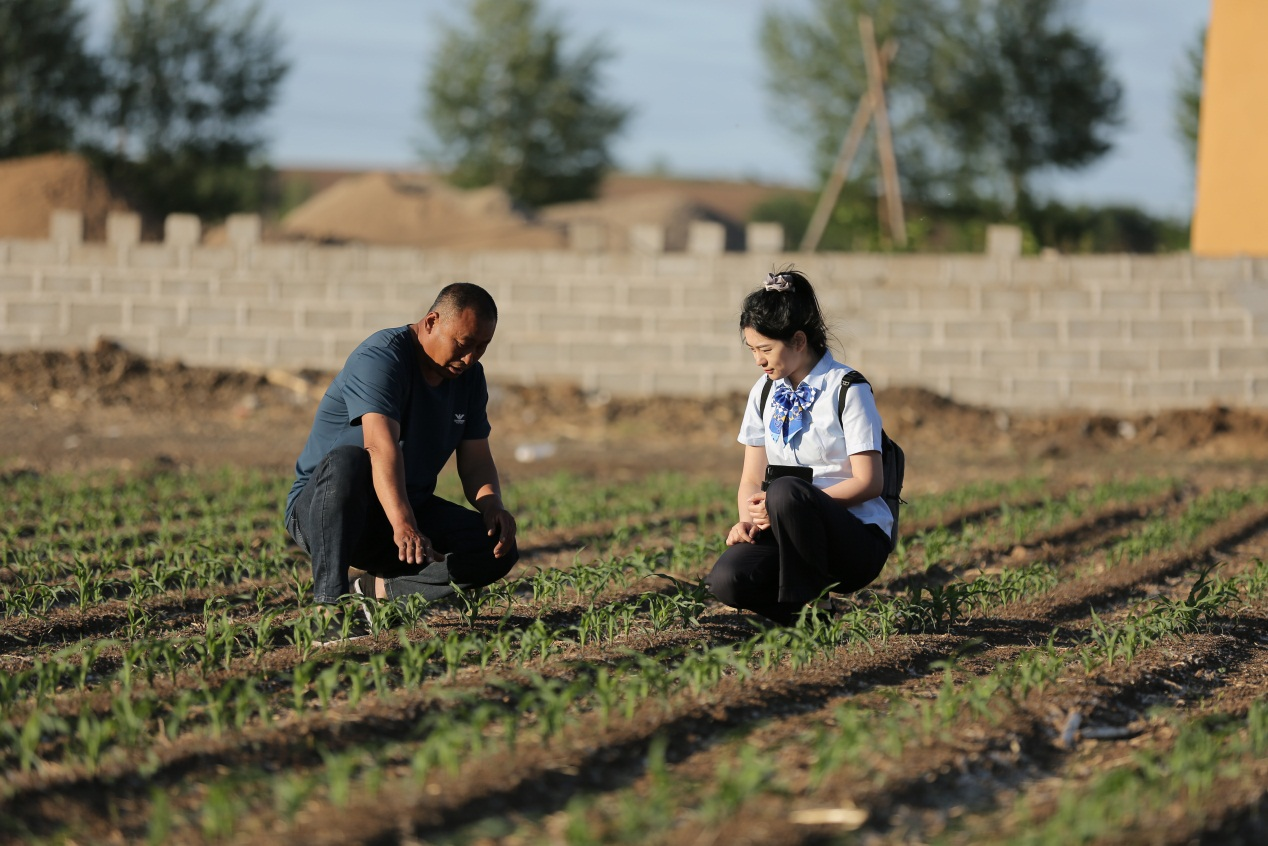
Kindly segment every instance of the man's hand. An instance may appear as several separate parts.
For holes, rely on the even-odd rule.
[[[394,540],[398,549],[398,557],[400,561],[421,566],[426,564],[437,557],[429,539],[412,526],[406,526],[394,531]]]
[[[374,490],[393,529],[393,538],[397,548],[399,560],[412,565],[425,565],[436,556],[430,540],[419,532],[406,489],[403,455],[399,446],[400,428],[399,422],[378,413],[366,413],[362,418],[363,437],[366,449],[370,456]]]
[[[517,528],[515,520],[512,514],[500,506],[481,511],[487,530],[488,537],[498,538],[494,550],[495,558],[501,557],[515,548],[515,541]]]
[[[515,549],[516,525],[514,518],[502,503],[497,473],[487,439],[462,440],[456,449],[457,467],[467,500],[480,512],[485,524],[488,536],[497,539],[494,551],[495,557],[502,557]]]
[[[769,529],[771,526],[765,503],[766,497],[766,492],[760,492],[751,496],[748,501],[748,509],[752,524],[760,529]]]
[[[755,543],[760,529],[750,522],[739,522],[731,528],[726,539],[726,545],[730,546],[740,543]]]

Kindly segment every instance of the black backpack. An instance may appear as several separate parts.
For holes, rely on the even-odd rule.
[[[901,495],[905,471],[905,455],[901,447],[882,429],[881,442],[882,473],[883,477],[882,497],[889,508],[894,519],[890,535],[891,547],[896,545],[899,534],[899,517],[900,505],[906,504]],[[850,386],[856,384],[871,384],[858,370],[851,370],[843,376],[837,407],[837,419],[841,423],[847,392]],[[772,387],[772,381],[768,379],[763,387],[759,408],[764,410]]]

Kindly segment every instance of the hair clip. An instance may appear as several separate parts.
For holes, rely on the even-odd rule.
[[[768,273],[766,281],[763,288],[768,291],[785,292],[790,291],[793,287],[793,283],[786,273]]]

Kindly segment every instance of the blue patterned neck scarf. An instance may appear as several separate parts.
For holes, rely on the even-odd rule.
[[[800,432],[807,427],[806,412],[815,401],[820,392],[816,389],[803,382],[795,391],[789,388],[786,382],[780,381],[774,388],[772,405],[774,410],[769,425],[771,436],[786,445]]]

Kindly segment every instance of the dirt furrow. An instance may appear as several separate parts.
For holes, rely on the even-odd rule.
[[[798,673],[780,669],[744,684],[724,681],[716,691],[703,697],[673,697],[668,704],[645,701],[632,721],[604,729],[596,714],[581,714],[562,737],[546,745],[521,740],[512,754],[480,759],[464,769],[456,784],[444,787],[442,800],[428,794],[416,809],[420,830],[449,826],[465,819],[484,801],[542,801],[544,785],[552,784],[560,767],[587,772],[598,778],[617,761],[640,757],[652,735],[664,731],[685,744],[692,737],[770,713],[804,709],[839,690],[862,689],[906,679],[908,667],[920,667],[945,657],[955,638],[923,639],[930,647],[903,637],[871,653],[843,657]],[[154,770],[151,779],[175,781],[222,767],[238,768],[253,762],[287,762],[291,768],[322,765],[312,748],[318,743],[337,749],[398,735],[418,720],[420,703],[403,700],[344,712],[339,709],[295,723],[282,723],[220,738],[179,738],[174,746],[157,749],[146,770]],[[113,770],[96,774],[66,772],[24,784],[10,803],[15,812],[33,814],[27,821],[33,828],[54,821],[53,808],[79,807],[78,814],[106,814],[107,800],[143,801],[138,781]],[[563,786],[557,784],[543,795],[550,796]],[[725,707],[714,704],[717,699],[727,699]]]
[[[1019,548],[1047,555],[1056,550],[1069,550],[1076,554],[1084,554],[1090,550],[1102,547],[1120,538],[1136,524],[1157,517],[1159,513],[1174,515],[1180,512],[1187,502],[1178,491],[1171,490],[1142,501],[1109,504],[1103,508],[1075,517],[1026,539],[1021,544],[1011,545],[1003,542],[989,551],[996,555],[1011,554]]]
[[[262,589],[293,589],[293,583],[280,578],[248,580],[232,584],[169,591],[135,603],[125,599],[112,599],[87,609],[65,607],[53,609],[47,615],[6,618],[0,634],[0,654],[15,652],[24,648],[50,646],[57,649],[88,637],[101,638],[118,637],[130,627],[129,608],[138,609],[148,616],[157,617],[165,628],[177,630],[202,622],[204,605],[208,599],[227,598]],[[273,601],[286,598],[278,595]]]
[[[970,525],[997,517],[1005,507],[1027,509],[1039,507],[1054,497],[1064,497],[1078,486],[1065,486],[1055,493],[1051,492],[1040,495],[1023,496],[1016,499],[984,498],[960,506],[943,509],[919,519],[903,519],[901,527],[901,537],[910,539],[928,530],[944,528],[957,535]]]
[[[147,613],[161,615],[166,628],[183,629],[201,621],[203,602],[220,597],[230,598],[241,593],[264,589],[283,590],[294,593],[294,582],[288,575],[279,578],[246,580],[240,582],[169,591],[132,604],[128,598],[109,599],[86,609],[65,606],[57,607],[42,615],[7,617],[0,632],[0,655],[28,649],[33,645],[54,644],[59,648],[87,637],[119,637],[129,626],[128,611],[130,606],[138,607]],[[584,526],[580,534],[573,534],[570,542],[564,542],[562,532],[551,532],[539,541],[530,534],[522,545],[519,573],[530,567],[547,565],[552,568],[573,563],[573,557],[554,562],[547,560],[561,552],[575,553],[589,544],[610,535],[588,534]],[[700,511],[693,511],[654,517],[649,523],[631,526],[635,534],[618,547],[612,546],[605,554],[618,554],[627,547],[632,550],[639,535],[648,534],[675,524],[697,525]],[[654,553],[670,548],[675,544],[668,541],[650,546],[638,545]],[[616,521],[605,521],[613,533],[624,527]],[[596,532],[602,527],[595,523]]]
[[[1194,703],[1192,695],[1185,695],[1186,707],[1193,712],[1216,712],[1224,714],[1244,715],[1253,703],[1264,701],[1268,694],[1268,616],[1240,616],[1226,624],[1229,635],[1251,648],[1251,656],[1231,667],[1219,668],[1223,684],[1218,690]],[[1183,692],[1187,690],[1188,675],[1181,673],[1179,664],[1172,674],[1162,677]]]
[[[918,671],[945,657],[959,645],[958,638],[897,639],[869,654],[841,656],[795,673],[784,668],[747,681],[726,680],[702,697],[687,697],[665,703],[647,702],[632,719],[605,730],[593,714],[583,715],[564,737],[534,749],[518,748],[512,756],[496,756],[475,761],[434,789],[406,790],[400,802],[388,799],[395,807],[408,808],[408,826],[384,826],[376,831],[319,832],[312,825],[301,825],[284,837],[286,843],[393,842],[393,829],[414,838],[429,838],[483,815],[490,805],[527,814],[561,808],[580,790],[617,787],[627,782],[641,766],[653,736],[666,736],[672,749],[684,751],[719,733],[766,717],[815,709],[834,696],[891,685],[906,679],[909,670]]]
[[[1007,611],[1021,619],[1037,619],[1059,624],[1083,617],[1094,604],[1106,606],[1116,603],[1133,594],[1141,584],[1154,582],[1205,563],[1216,551],[1239,542],[1263,530],[1268,524],[1268,507],[1258,506],[1246,511],[1204,531],[1196,540],[1183,549],[1152,555],[1130,563],[1120,563],[1089,576],[1059,583],[1053,590],[1041,597],[1017,603]]]
[[[936,830],[967,809],[977,814],[1010,812],[1009,796],[1016,785],[1030,780],[1055,779],[1068,783],[1070,763],[1082,747],[1128,740],[1151,732],[1147,707],[1185,702],[1185,696],[1210,696],[1225,687],[1219,669],[1235,669],[1258,659],[1255,647],[1217,635],[1183,643],[1169,641],[1138,657],[1122,680],[1114,683],[1076,673],[1054,689],[1027,698],[989,724],[979,719],[956,727],[948,738],[911,743],[897,760],[871,755],[874,771],[843,767],[813,792],[796,791],[791,797],[765,796],[751,808],[747,804],[722,826],[688,825],[663,842],[729,843],[742,836],[745,842],[779,844],[816,843],[835,829],[831,824],[790,827],[787,823],[790,812],[812,808],[859,808],[867,815],[865,833],[906,842],[905,824],[918,818],[922,831]],[[1189,669],[1209,671],[1165,698],[1159,695],[1156,679],[1173,668],[1180,648],[1184,648]],[[805,772],[817,750],[793,747],[786,742],[771,744],[772,754],[780,755],[780,773]],[[1071,713],[1088,714],[1079,731],[1067,733]],[[1116,702],[1135,702],[1127,712],[1114,711]]]
[[[704,698],[671,697],[669,708],[651,715],[640,711],[632,724],[597,730],[594,715],[584,714],[556,742],[522,746],[511,756],[476,760],[461,776],[475,783],[467,800],[446,781],[440,783],[443,802],[399,783],[392,787],[411,799],[410,821],[402,828],[415,837],[451,830],[486,801],[527,811],[564,807],[559,802],[593,788],[619,790],[636,778],[651,737],[664,732],[707,760],[722,734],[751,721],[807,712],[856,691],[911,683],[901,663],[854,664],[862,655],[840,655],[824,665],[840,671],[849,681],[825,680],[817,668],[810,679],[767,673],[745,685],[724,683]],[[1249,509],[1211,528],[1183,549],[1173,550],[1060,585],[1048,594],[954,627],[951,635],[894,638],[919,654],[915,666],[918,672],[977,637],[989,637],[994,650],[1043,641],[1058,623],[1068,632],[1086,621],[1093,603],[1115,604],[1139,591],[1140,586],[1169,578],[1265,531],[1268,508]],[[200,746],[211,738],[178,737],[171,760],[159,766],[158,780],[173,780],[263,764],[275,756],[297,771],[322,767],[313,744],[337,750],[375,745],[415,721],[422,712],[403,715],[385,729],[376,723],[363,701],[354,714],[334,714],[328,727],[317,719],[262,727],[261,737],[229,734],[220,746]],[[61,786],[29,783],[23,792],[44,809],[25,818],[37,827],[54,824],[58,802],[82,807],[84,813],[106,819],[114,801],[145,802],[145,795],[131,788],[140,781],[125,771],[113,774],[72,773]],[[1015,724],[1005,746],[987,744],[979,749],[982,770],[951,767],[936,778],[977,780],[977,788],[999,774],[1006,780],[1012,744],[1038,746],[1054,729],[1050,715],[1029,714],[1035,725]],[[1123,682],[1109,697],[1133,706],[1132,691],[1146,687],[1165,704],[1170,687],[1184,682],[1156,673]],[[1224,660],[1225,673],[1198,680],[1191,691],[1216,690],[1218,677],[1242,671],[1239,662]],[[1119,535],[1122,523],[1104,512],[1088,517],[1106,527],[1106,537]],[[614,643],[574,656],[583,660],[601,660],[620,645]],[[308,747],[271,737],[273,731],[307,737]],[[942,813],[921,799],[906,803],[922,813]],[[1244,643],[1257,627],[1252,623],[1235,627]],[[233,665],[231,673],[258,672],[257,666]],[[1079,549],[1078,532],[1060,541]],[[538,786],[538,781],[552,786],[562,799]],[[892,648],[888,643],[877,650],[877,656]],[[881,677],[887,673],[896,674],[888,684]],[[394,837],[391,826],[379,833]],[[1246,652],[1254,660],[1257,645]],[[610,777],[616,786],[603,788]]]
[[[1245,770],[1234,777],[1218,777],[1198,820],[1181,818],[1176,814],[1166,814],[1151,827],[1141,832],[1141,842],[1170,846],[1187,846],[1194,843],[1216,846],[1261,846],[1268,841],[1268,784],[1268,759],[1244,762]]]
[[[115,637],[128,628],[128,599],[113,599],[89,609],[62,607],[40,616],[9,618],[0,634],[0,654],[26,648],[33,644],[57,643],[58,647],[88,637]],[[1175,497],[1170,492],[1143,503],[1118,505],[1068,522],[1031,540],[1030,546],[1042,545],[1046,549],[1077,543],[1090,547],[1120,535],[1122,525],[1134,516],[1142,516]],[[249,580],[232,584],[171,591],[142,601],[138,606],[145,611],[166,616],[165,625],[174,629],[183,629],[201,620],[202,602],[218,597],[231,597],[241,592],[282,587],[288,590],[294,586],[289,578]],[[572,551],[603,535],[588,536],[584,527],[579,533],[570,529],[572,540],[565,540],[562,532],[547,533],[541,541],[528,539],[522,550],[521,568],[542,563],[554,553]],[[951,573],[940,568],[938,573],[901,576],[887,582],[883,575],[876,587],[900,590],[928,578],[945,580]],[[639,531],[666,527],[676,522],[697,523],[699,509],[655,518],[639,527]],[[993,559],[1014,550],[1015,544],[997,543],[970,550],[976,566],[983,566],[979,557]],[[615,520],[593,526],[598,532],[605,526],[614,531],[620,528]],[[1094,538],[1080,540],[1082,533],[1094,532]]]
[[[991,569],[1030,562],[1037,558],[1056,561],[1085,557],[1131,535],[1135,526],[1161,508],[1173,514],[1183,508],[1183,502],[1177,499],[1174,492],[1168,492],[1146,501],[1126,504],[1114,503],[1091,513],[1072,518],[1019,544],[1009,541],[989,541],[975,545],[956,555],[947,565],[936,564],[920,572],[903,574],[887,579],[884,572],[874,587],[894,592],[934,584],[944,584],[972,569]]]
[[[984,778],[1006,787],[1027,773],[1001,766],[1001,761],[1017,757],[1011,745],[1021,736],[1035,738],[1040,731],[1047,746],[1070,714],[1086,712],[1084,726],[1089,737],[1121,734],[1126,738],[1139,732],[1126,727],[1157,705],[1175,705],[1206,696],[1217,695],[1223,713],[1247,708],[1249,702],[1268,693],[1268,672],[1264,668],[1264,621],[1254,618],[1218,623],[1216,627],[1233,633],[1166,642],[1139,657],[1109,681],[1105,673],[1072,687],[1062,686],[1061,696],[1053,698],[1052,711],[1059,719],[1054,724],[1052,716],[1034,712],[1026,718],[1032,726],[1020,735],[1013,731],[994,739],[975,731],[975,741],[985,744],[967,756],[963,742],[945,751],[946,761],[925,771],[921,778],[934,771],[963,780],[964,761],[986,765],[986,773],[971,777],[972,789],[981,791]],[[746,737],[742,744],[778,749],[802,727],[824,718],[834,704],[830,702],[816,711],[761,728]],[[735,760],[735,746],[706,746],[673,769],[674,773],[707,781],[723,762]],[[956,634],[976,633],[994,644],[1032,642],[1051,630],[1047,620],[1038,627],[1024,625],[1007,637],[1000,637],[1000,626],[988,616],[968,627],[956,626]],[[710,826],[682,835],[675,833],[674,842],[729,842],[729,835]],[[1254,515],[1229,528],[1208,533],[1202,540],[1217,545],[1239,535],[1258,520]],[[758,813],[756,819],[742,813],[742,821],[729,833],[747,840],[771,822]],[[1008,660],[1001,652],[1016,652],[1016,645],[990,648],[973,658],[989,669]],[[775,833],[769,842],[789,842],[786,821],[788,808],[783,807],[770,829]],[[805,765],[784,761],[780,773],[803,771]],[[642,790],[643,775],[628,790]],[[910,699],[915,685],[909,684],[903,698]],[[759,806],[770,799],[759,797]]]
[[[1042,627],[1049,627],[1051,621],[1044,618],[1037,618],[1041,623],[1041,627],[1031,627],[1020,633],[1013,633],[1012,638],[1029,638],[1042,637]],[[237,670],[232,670],[227,676],[235,675],[235,672],[247,672],[259,670],[259,666],[255,665],[254,661],[244,660],[237,660]],[[1211,541],[1215,543],[1221,543],[1221,539],[1240,533],[1240,528],[1220,532],[1219,528],[1216,528],[1216,538]],[[1142,566],[1146,575],[1153,575],[1154,569],[1147,561]],[[204,681],[201,676],[196,681],[192,675],[189,684],[202,685]],[[108,703],[96,703],[95,710],[108,709]],[[996,629],[989,637],[999,638],[1003,633]],[[1097,580],[1097,591],[1103,587],[1103,580]],[[1249,520],[1253,522],[1259,518],[1253,514]],[[66,710],[62,708],[57,710]]]
[[[1242,643],[1229,648],[1226,637],[1207,637],[1186,661],[1195,672],[1164,697],[1150,691],[1152,679],[1165,676],[1187,644],[1170,644],[1144,673],[1128,670],[1142,682],[1139,686],[1104,685],[1097,695],[1080,703],[1087,711],[1114,704],[1111,698],[1120,693],[1160,709],[1148,716],[1144,710],[1132,725],[1081,725],[1067,754],[1052,767],[1028,780],[1023,793],[1016,782],[1002,784],[996,801],[959,811],[964,816],[949,844],[1012,843],[1025,831],[1052,829],[1051,819],[1073,803],[1082,806],[1101,789],[1101,779],[1109,772],[1135,773],[1141,781],[1140,793],[1123,794],[1126,804],[1119,814],[1103,820],[1104,835],[1086,842],[1160,844],[1208,843],[1257,844],[1264,842],[1252,836],[1265,831],[1265,760],[1244,755],[1223,758],[1218,766],[1209,761],[1193,762],[1211,782],[1202,793],[1200,807],[1181,792],[1160,809],[1150,791],[1165,797],[1186,773],[1174,771],[1168,764],[1146,765],[1164,776],[1160,780],[1139,775],[1142,762],[1156,758],[1163,762],[1175,747],[1180,719],[1187,725],[1208,717],[1220,723],[1244,718],[1246,712],[1235,704],[1227,710],[1220,706],[1230,683],[1223,670],[1239,674],[1263,664],[1263,648]],[[1093,820],[1107,812],[1102,808],[1088,811]],[[1261,700],[1268,696],[1267,685],[1257,694]],[[1132,812],[1138,801],[1143,811]],[[948,822],[945,814],[937,825]]]

